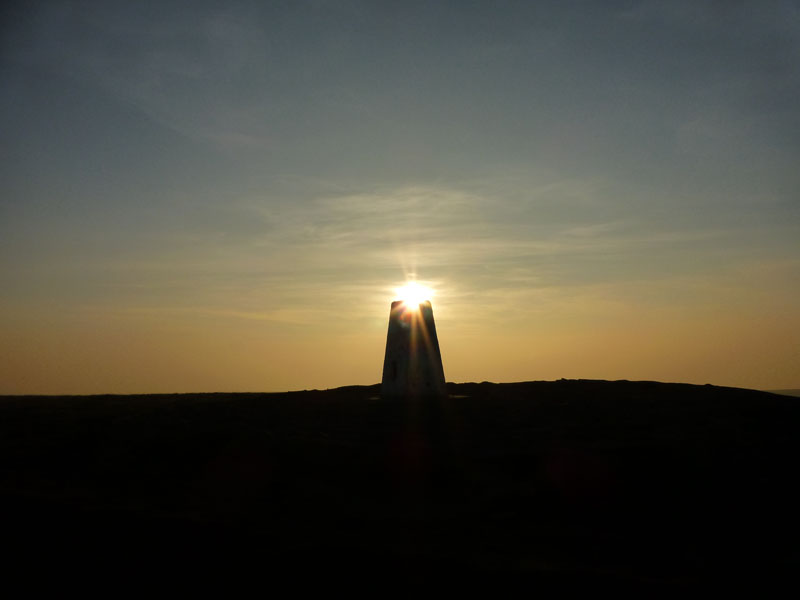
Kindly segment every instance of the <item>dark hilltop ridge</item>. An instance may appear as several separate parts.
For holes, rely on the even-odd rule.
[[[454,592],[486,595],[506,590],[575,592],[622,591],[672,594],[686,590],[752,587],[761,591],[796,585],[800,565],[800,493],[796,484],[800,454],[800,400],[746,389],[649,382],[562,380],[554,382],[448,384],[448,399],[421,401],[380,400],[378,385],[275,394],[196,394],[128,396],[0,397],[0,499],[3,517],[4,577],[23,579],[29,592],[45,585],[105,593],[167,584],[177,590],[226,590],[253,585],[265,593],[289,584],[296,591],[414,597]]]

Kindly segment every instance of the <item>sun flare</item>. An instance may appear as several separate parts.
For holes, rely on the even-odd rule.
[[[413,280],[395,290],[397,299],[401,300],[405,304],[411,306],[417,306],[422,303],[431,299],[434,294],[434,289],[421,285]]]

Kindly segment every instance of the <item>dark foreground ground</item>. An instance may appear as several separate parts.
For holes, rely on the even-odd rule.
[[[616,591],[660,595],[748,588],[762,593],[800,587],[800,493],[796,484],[800,463],[800,400],[742,389],[644,382],[562,381],[509,384],[449,384],[450,399],[425,402],[381,401],[376,386],[281,394],[212,394],[70,397],[0,397],[0,509],[2,516],[3,576],[23,582],[29,591],[52,587],[116,595],[127,590],[162,591],[253,589],[262,595],[290,585],[298,595],[308,591],[365,596],[492,595]]]

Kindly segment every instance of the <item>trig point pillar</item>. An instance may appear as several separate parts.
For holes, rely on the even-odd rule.
[[[417,305],[408,304],[403,301],[394,301],[391,305],[381,389],[381,395],[385,398],[406,398],[446,396],[446,389],[440,350],[430,301],[421,302]]]

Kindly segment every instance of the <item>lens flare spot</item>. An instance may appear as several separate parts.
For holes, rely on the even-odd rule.
[[[421,285],[415,281],[407,282],[403,287],[396,288],[396,298],[400,300],[406,305],[412,307],[416,307],[420,304],[431,299],[434,294],[434,290],[428,287]]]

